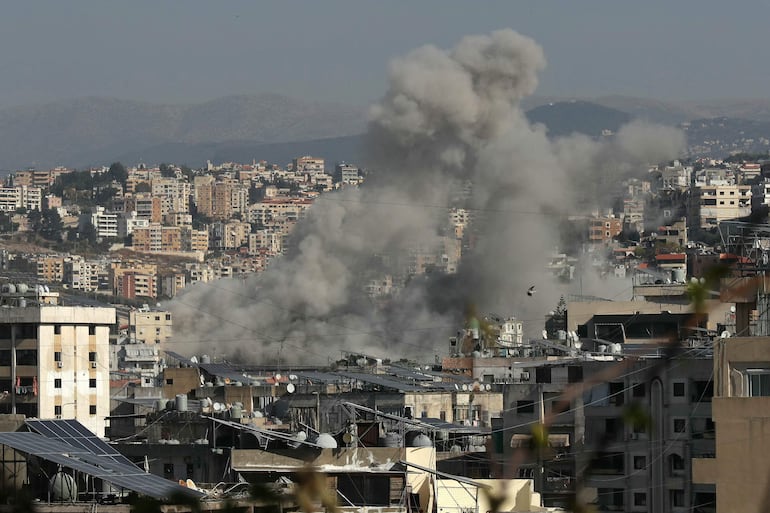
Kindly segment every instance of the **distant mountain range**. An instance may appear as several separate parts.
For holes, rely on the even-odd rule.
[[[317,154],[332,162],[340,160],[360,161],[362,134],[365,129],[366,107],[307,101],[276,94],[257,94],[226,97],[198,104],[165,105],[98,97],[90,97],[0,110],[0,169],[43,168],[59,165],[82,167],[120,161],[130,164],[171,162],[199,167],[209,159],[216,162],[229,160],[250,161],[254,158],[283,163],[300,154]],[[531,121],[544,124],[553,137],[577,132],[596,136],[607,130],[615,131],[632,118],[685,127],[694,154],[713,152],[752,151],[766,149],[763,138],[770,135],[770,100],[721,100],[697,102],[670,102],[619,96],[607,96],[589,99],[534,97],[526,99],[523,105]]]

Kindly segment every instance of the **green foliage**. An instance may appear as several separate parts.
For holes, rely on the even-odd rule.
[[[12,216],[3,212],[0,212],[0,233],[14,233],[18,228],[18,223],[14,223],[12,220]]]
[[[61,218],[56,210],[51,209],[47,209],[42,211],[37,210],[33,210],[28,213],[28,219],[33,232],[38,235],[47,240],[57,242],[62,240],[62,236],[63,224]]]
[[[111,164],[107,173],[106,174],[108,181],[116,181],[125,184],[128,177],[128,173],[125,167],[119,162],[114,162],[116,163]]]

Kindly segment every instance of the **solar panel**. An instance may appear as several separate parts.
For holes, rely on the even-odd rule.
[[[0,443],[22,452],[27,453],[103,480],[117,486],[156,498],[167,498],[179,493],[201,497],[202,492],[181,486],[158,476],[144,472],[133,464],[128,465],[89,452],[82,448],[72,446],[62,441],[48,438],[37,433],[27,432],[2,432],[0,436]]]
[[[30,430],[50,439],[60,440],[71,446],[84,449],[90,453],[105,457],[122,464],[136,466],[130,460],[121,454],[114,448],[99,438],[76,420],[72,419],[51,420],[29,419],[25,422]]]

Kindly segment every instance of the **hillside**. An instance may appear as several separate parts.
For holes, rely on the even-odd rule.
[[[549,136],[565,136],[574,133],[580,133],[591,136],[600,136],[604,130],[615,132],[624,124],[633,119],[629,114],[586,101],[572,100],[573,101],[551,103],[533,108],[526,113],[530,122],[544,124],[548,129]]]
[[[161,105],[110,98],[85,98],[0,110],[0,169],[12,169],[30,166],[45,167],[57,165],[79,166],[111,162],[127,152],[141,153],[146,149],[172,144],[194,145],[246,140],[267,143],[295,141],[344,136],[360,133],[364,127],[364,108],[305,101],[274,94],[228,96],[200,104],[176,105]]]

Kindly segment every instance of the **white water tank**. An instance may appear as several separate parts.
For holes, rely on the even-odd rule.
[[[336,441],[330,434],[326,433],[320,433],[315,443],[322,448],[331,449],[336,449],[338,446]]]
[[[188,400],[187,395],[183,394],[178,394],[175,398],[175,406],[177,411],[181,411],[183,412],[188,411]]]
[[[410,446],[413,447],[432,447],[432,442],[430,438],[426,435],[421,433],[411,441]]]

